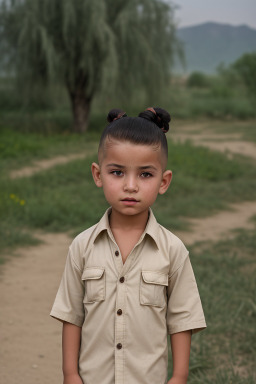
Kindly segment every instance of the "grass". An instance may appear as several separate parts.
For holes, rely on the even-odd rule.
[[[136,87],[133,94],[126,94],[121,87],[118,92],[96,94],[92,106],[91,131],[97,131],[105,125],[107,112],[113,108],[124,108],[128,114],[135,115],[144,110],[146,106],[159,105],[171,112],[177,118],[182,119],[197,120],[201,118],[222,119],[222,120],[239,119],[246,120],[256,118],[255,101],[248,96],[246,89],[240,82],[229,83],[221,76],[215,75],[208,78],[204,86],[189,86],[187,80],[173,76],[162,92],[147,92],[143,89]],[[0,78],[0,103],[1,117],[0,128],[5,127],[19,131],[51,133],[69,131],[72,125],[72,118],[70,105],[65,87],[53,83],[48,91],[39,87],[28,103],[22,92],[17,92],[14,79]]]
[[[101,189],[96,188],[93,182],[90,169],[91,162],[96,160],[96,155],[89,158],[73,161],[36,174],[32,177],[10,180],[6,175],[1,177],[0,206],[0,215],[6,219],[0,223],[0,230],[4,235],[0,247],[9,246],[12,238],[12,230],[25,228],[30,229],[42,229],[50,231],[72,231],[76,233],[93,224],[100,218],[107,206]],[[187,226],[185,217],[202,217],[224,208],[231,202],[256,199],[256,170],[253,165],[236,160],[228,160],[223,153],[212,152],[205,148],[196,148],[188,143],[182,144],[175,144],[170,142],[170,151],[169,166],[173,171],[174,175],[171,187],[165,196],[160,196],[155,204],[156,216],[163,225],[171,229],[183,229]],[[14,238],[15,244],[20,245],[19,238]]]
[[[254,383],[256,379],[255,365],[256,361],[256,336],[255,332],[256,312],[256,282],[255,277],[256,269],[255,252],[256,242],[255,229],[250,231],[239,230],[234,239],[211,244],[204,243],[191,249],[191,258],[198,284],[208,326],[206,330],[193,336],[190,366],[190,375],[188,384],[199,384],[203,383],[220,384],[243,384]],[[171,370],[170,362],[169,375]]]
[[[251,120],[253,121],[241,121],[233,122],[235,121],[230,122],[226,122],[226,123],[222,125],[218,124],[214,125],[215,124],[210,124],[210,127],[219,133],[225,133],[229,134],[236,133],[241,134],[241,138],[245,140],[250,141],[255,143],[256,141],[256,120]]]
[[[233,87],[216,87],[212,85],[206,88],[190,88],[185,85],[187,84],[179,85],[174,84],[169,88],[167,88],[165,97],[167,101],[165,106],[171,110],[175,111],[176,118],[194,120],[203,117],[214,119],[239,119],[244,120],[256,117],[254,104],[248,97],[246,93],[243,89]],[[235,91],[230,92],[231,88]]]
[[[55,156],[60,155],[66,155],[70,153],[84,152],[91,147],[92,143],[98,142],[100,131],[105,124],[103,117],[101,115],[94,117],[93,115],[90,125],[91,131],[84,135],[70,133],[66,128],[59,132],[58,130],[44,129],[30,132],[17,129],[10,124],[10,126],[5,126],[3,122],[0,123],[0,171],[6,173],[12,169],[16,169],[32,163],[33,161]],[[40,119],[37,115],[35,119],[36,124],[40,125]]]
[[[171,187],[163,198],[158,199],[155,205],[158,219],[164,226],[179,229],[177,219],[183,227],[185,223],[181,221],[180,216],[195,217],[199,217],[206,216],[213,213],[217,210],[227,208],[227,204],[247,200],[256,200],[256,195],[254,190],[255,182],[256,170],[254,166],[249,164],[241,159],[233,160],[228,160],[224,154],[214,152],[202,147],[194,147],[188,143],[183,144],[171,144],[170,149],[169,166],[173,171],[173,179]]]

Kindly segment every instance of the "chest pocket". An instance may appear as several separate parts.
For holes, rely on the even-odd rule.
[[[143,305],[147,305],[160,307],[164,307],[166,304],[166,288],[168,285],[168,275],[161,272],[153,271],[142,271],[140,287],[140,303]]]
[[[85,290],[84,303],[88,303],[99,302],[105,300],[105,272],[104,268],[94,267],[89,267],[84,270],[82,275],[82,279],[84,282],[85,286]]]

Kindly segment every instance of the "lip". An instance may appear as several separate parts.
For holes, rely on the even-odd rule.
[[[127,197],[128,198],[125,198],[121,200],[123,204],[129,206],[133,206],[137,204],[138,203],[138,199],[137,201],[136,199]]]

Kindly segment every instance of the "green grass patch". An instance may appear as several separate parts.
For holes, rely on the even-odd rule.
[[[166,102],[162,105],[174,113],[176,118],[187,119],[196,119],[203,117],[214,119],[245,119],[255,118],[256,114],[254,105],[244,90],[239,88],[235,89],[230,92],[231,87],[223,86],[217,86],[211,85],[205,88],[190,88],[185,85],[181,85],[173,84],[170,88],[166,88],[165,94]]]
[[[13,169],[17,169],[31,164],[35,161],[61,155],[67,155],[73,153],[86,153],[87,150],[91,148],[93,142],[95,144],[95,138],[93,138],[88,135],[81,136],[74,134],[59,134],[47,136],[34,133],[26,134],[13,131],[8,132],[7,129],[4,133],[0,131],[0,160],[1,158],[0,169],[3,172],[7,172]]]
[[[11,180],[5,178],[1,178],[0,205],[0,215],[5,218],[4,222],[5,228],[19,228],[44,229],[50,231],[66,231],[71,230],[76,233],[94,224],[101,216],[107,207],[102,190],[96,187],[92,179],[90,168],[92,161],[96,161],[96,155],[89,158],[73,161],[64,165],[60,165],[46,171],[38,173],[31,177]],[[184,229],[186,225],[185,217],[195,217],[206,216],[218,210],[225,208],[228,203],[256,199],[256,188],[255,167],[249,164],[227,159],[224,154],[212,152],[205,148],[196,148],[188,143],[182,144],[170,143],[170,150],[169,167],[173,170],[174,176],[170,189],[165,196],[160,196],[155,204],[155,213],[160,222],[165,226],[173,230],[178,229]],[[5,242],[9,241],[7,236]]]
[[[242,230],[238,231],[236,237],[232,240],[223,241],[213,244],[202,243],[200,248],[197,244],[191,250],[191,258],[198,284],[208,326],[206,330],[192,337],[192,347],[190,365],[190,375],[188,383],[193,384],[209,383],[214,384],[246,384],[255,382],[256,340],[255,328],[256,316],[256,282],[255,277],[256,269],[255,252],[256,242],[255,229],[248,231]],[[169,370],[171,373],[171,361]]]
[[[255,119],[250,121],[235,121],[227,122],[220,124],[209,123],[209,128],[214,129],[217,133],[236,134],[236,133],[241,134],[241,137],[243,140],[256,142],[256,123]]]
[[[35,161],[60,155],[64,156],[73,153],[86,153],[86,151],[91,149],[92,145],[96,145],[99,139],[99,128],[85,134],[81,135],[64,131],[59,133],[35,132],[28,133],[12,129],[2,128],[0,131],[0,172],[7,175],[9,171],[30,165]],[[101,130],[104,125],[99,120],[98,125]]]
[[[256,167],[241,158],[230,160],[222,153],[211,151],[209,149],[201,147],[195,147],[188,143],[182,144],[175,144],[171,143],[169,147],[169,157],[168,166],[173,172],[173,181],[168,191],[164,196],[160,196],[155,204],[157,217],[164,226],[175,229],[183,229],[186,224],[179,217],[198,217],[207,216],[214,213],[215,211],[227,208],[227,204],[234,203],[245,200],[256,200]]]

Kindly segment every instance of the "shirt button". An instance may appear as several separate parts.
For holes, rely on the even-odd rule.
[[[119,251],[115,251],[115,256],[119,256]]]
[[[123,283],[125,280],[125,279],[122,275],[122,277],[120,277],[119,281],[121,282],[119,283]]]
[[[119,343],[116,345],[117,349],[122,349],[122,345],[123,344]]]
[[[120,309],[117,310],[117,315],[120,315],[118,316],[122,315],[122,310]]]

